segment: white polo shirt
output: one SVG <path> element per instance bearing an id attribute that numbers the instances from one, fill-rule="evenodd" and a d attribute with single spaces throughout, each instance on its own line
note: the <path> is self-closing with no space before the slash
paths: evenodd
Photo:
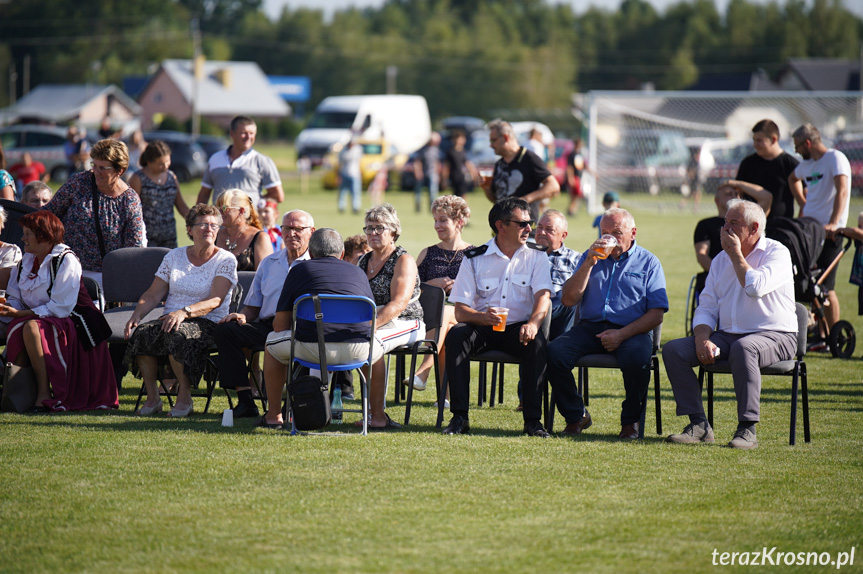
<path id="1" fill-rule="evenodd" d="M 523 245 L 510 258 L 501 252 L 493 238 L 484 245 L 488 248 L 483 254 L 472 257 L 466 256 L 463 260 L 448 300 L 453 303 L 463 303 L 475 310 L 484 312 L 491 307 L 509 307 L 508 322 L 521 322 L 530 319 L 536 293 L 544 289 L 553 291 L 550 262 L 544 251 Z"/>
<path id="2" fill-rule="evenodd" d="M 248 295 L 245 301 L 245 305 L 260 308 L 258 320 L 272 319 L 276 313 L 276 308 L 287 276 L 291 268 L 299 262 L 311 259 L 308 250 L 292 263 L 288 264 L 288 254 L 285 248 L 263 259 L 256 272 Z"/>
<path id="3" fill-rule="evenodd" d="M 250 196 L 253 205 L 257 206 L 261 196 L 261 189 L 268 189 L 281 183 L 279 174 L 273 160 L 251 148 L 235 160 L 231 162 L 229 148 L 215 153 L 208 161 L 208 167 L 203 177 L 201 186 L 213 190 L 212 199 L 213 205 L 224 191 L 235 188 L 239 189 Z"/>

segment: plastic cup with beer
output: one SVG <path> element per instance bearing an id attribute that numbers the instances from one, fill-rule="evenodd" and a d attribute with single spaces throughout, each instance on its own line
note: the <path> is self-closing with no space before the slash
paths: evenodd
<path id="1" fill-rule="evenodd" d="M 599 259 L 606 259 L 612 252 L 615 247 L 617 247 L 618 243 L 615 237 L 609 234 L 605 234 L 597 241 L 597 245 L 594 249 Z"/>
<path id="2" fill-rule="evenodd" d="M 493 169 L 479 169 L 479 173 L 481 180 L 481 185 L 484 187 L 490 185 L 493 174 Z"/>
<path id="3" fill-rule="evenodd" d="M 0 290 L 0 304 L 5 304 L 7 300 L 6 297 L 6 291 L 4 290 Z"/>
<path id="4" fill-rule="evenodd" d="M 506 327 L 509 309 L 504 307 L 492 307 L 491 310 L 492 313 L 502 318 L 502 323 L 492 326 L 494 331 L 504 332 Z"/>

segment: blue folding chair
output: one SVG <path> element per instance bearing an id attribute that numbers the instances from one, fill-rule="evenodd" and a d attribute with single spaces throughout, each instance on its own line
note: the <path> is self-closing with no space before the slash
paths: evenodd
<path id="1" fill-rule="evenodd" d="M 292 333 L 297 333 L 297 320 L 303 320 L 318 323 L 363 324 L 357 332 L 368 333 L 369 341 L 369 354 L 367 358 L 355 362 L 342 364 L 332 364 L 326 361 L 326 370 L 330 372 L 354 370 L 366 365 L 370 366 L 368 378 L 359 370 L 362 409 L 337 409 L 338 412 L 362 412 L 362 435 L 368 435 L 369 401 L 369 381 L 371 375 L 376 315 L 376 307 L 374 301 L 366 297 L 360 296 L 329 294 L 320 294 L 321 314 L 316 313 L 312 294 L 307 294 L 298 298 L 294 303 L 292 322 Z M 293 381 L 293 366 L 296 362 L 306 367 L 321 370 L 320 363 L 297 358 L 295 352 L 295 337 L 291 337 L 291 361 L 288 368 L 287 381 Z M 291 413 L 290 396 L 288 392 L 285 413 Z M 297 430 L 291 415 L 292 434 L 296 434 Z M 328 376 L 322 372 L 321 378 Z"/>

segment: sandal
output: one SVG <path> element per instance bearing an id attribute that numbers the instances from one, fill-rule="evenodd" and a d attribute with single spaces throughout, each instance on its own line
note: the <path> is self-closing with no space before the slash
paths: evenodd
<path id="1" fill-rule="evenodd" d="M 271 423 L 266 420 L 265 416 L 262 416 L 256 424 L 256 427 L 276 430 L 280 430 L 285 428 L 284 423 Z"/>
<path id="2" fill-rule="evenodd" d="M 368 427 L 368 432 L 378 432 L 385 431 L 402 429 L 404 426 L 396 422 L 391 419 L 388 414 L 385 413 L 386 419 L 386 424 L 381 427 L 374 427 L 370 425 Z"/>

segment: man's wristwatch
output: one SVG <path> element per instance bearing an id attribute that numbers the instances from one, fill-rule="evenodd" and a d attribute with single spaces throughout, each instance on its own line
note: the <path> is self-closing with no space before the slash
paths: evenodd
<path id="1" fill-rule="evenodd" d="M 187 318 L 191 318 L 192 316 L 192 310 L 190 306 L 185 306 L 183 309 L 187 316 Z"/>

